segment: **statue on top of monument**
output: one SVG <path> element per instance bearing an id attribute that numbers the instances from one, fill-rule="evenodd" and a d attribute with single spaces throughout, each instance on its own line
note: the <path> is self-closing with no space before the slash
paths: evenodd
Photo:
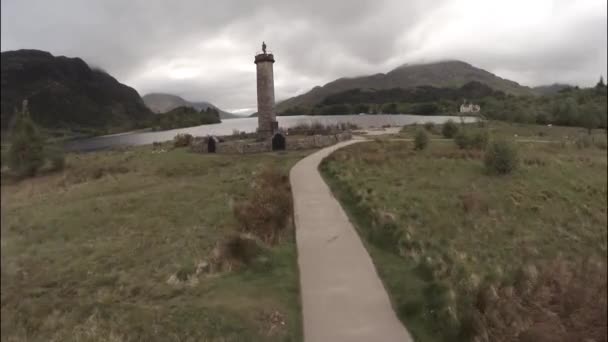
<path id="1" fill-rule="evenodd" d="M 264 41 L 263 40 L 262 47 L 263 53 L 266 54 L 266 45 Z"/>

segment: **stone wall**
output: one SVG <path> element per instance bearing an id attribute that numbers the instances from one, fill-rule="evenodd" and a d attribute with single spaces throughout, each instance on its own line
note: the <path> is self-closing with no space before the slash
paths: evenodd
<path id="1" fill-rule="evenodd" d="M 352 136 L 350 132 L 345 132 L 332 135 L 295 136 L 286 136 L 286 150 L 298 150 L 320 148 L 332 145 L 342 141 L 350 140 Z M 271 139 L 260 142 L 250 141 L 234 141 L 220 142 L 216 143 L 216 153 L 229 153 L 234 154 L 257 153 L 268 152 L 272 151 Z M 199 153 L 207 153 L 207 138 L 195 138 L 189 150 Z"/>

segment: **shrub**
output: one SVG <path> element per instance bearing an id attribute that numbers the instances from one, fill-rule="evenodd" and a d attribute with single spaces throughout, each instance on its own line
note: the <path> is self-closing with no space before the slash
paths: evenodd
<path id="1" fill-rule="evenodd" d="M 222 243 L 223 257 L 231 260 L 232 262 L 236 262 L 248 265 L 264 252 L 264 248 L 262 244 L 258 242 L 254 236 L 247 234 L 234 234 L 226 238 Z"/>
<path id="2" fill-rule="evenodd" d="M 458 131 L 458 127 L 454 121 L 450 119 L 442 126 L 442 135 L 446 138 L 453 138 L 456 134 Z"/>
<path id="3" fill-rule="evenodd" d="M 483 130 L 476 133 L 472 136 L 471 141 L 471 147 L 477 149 L 482 150 L 486 148 L 489 142 L 489 134 L 487 131 Z"/>
<path id="4" fill-rule="evenodd" d="M 193 140 L 193 136 L 190 134 L 179 133 L 173 139 L 174 147 L 182 147 L 189 146 Z"/>
<path id="5" fill-rule="evenodd" d="M 487 131 L 480 131 L 473 134 L 470 134 L 464 131 L 459 131 L 454 138 L 455 144 L 461 149 L 476 149 L 481 150 L 485 149 L 487 145 L 489 140 L 489 136 Z"/>
<path id="6" fill-rule="evenodd" d="M 435 123 L 428 121 L 430 122 L 426 122 L 424 123 L 424 127 L 427 131 L 431 132 L 434 132 L 435 125 L 433 124 Z"/>
<path id="7" fill-rule="evenodd" d="M 414 149 L 417 150 L 422 150 L 426 148 L 428 146 L 429 140 L 428 136 L 426 132 L 422 130 L 418 130 L 415 136 L 414 143 Z"/>
<path id="8" fill-rule="evenodd" d="M 457 146 L 461 149 L 469 149 L 471 146 L 472 141 L 472 137 L 464 131 L 459 131 L 454 138 L 454 141 Z"/>
<path id="9" fill-rule="evenodd" d="M 25 177 L 34 176 L 42 166 L 44 162 L 43 140 L 36 126 L 30 117 L 27 105 L 27 101 L 24 101 L 22 110 L 16 114 L 16 118 L 13 126 L 11 129 L 11 144 L 8 151 L 8 161 L 9 167 L 18 177 Z"/>
<path id="10" fill-rule="evenodd" d="M 510 173 L 517 168 L 518 163 L 517 150 L 512 144 L 505 141 L 497 141 L 489 145 L 485 154 L 484 163 L 487 171 L 491 173 L 500 174 L 506 174 Z"/>

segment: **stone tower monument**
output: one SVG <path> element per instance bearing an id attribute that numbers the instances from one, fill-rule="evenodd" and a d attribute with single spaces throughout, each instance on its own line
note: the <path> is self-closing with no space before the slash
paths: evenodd
<path id="1" fill-rule="evenodd" d="M 255 55 L 255 61 L 257 72 L 257 92 L 258 114 L 258 135 L 265 137 L 271 137 L 278 129 L 278 125 L 274 111 L 274 91 L 273 68 L 273 63 L 275 62 L 273 54 L 266 52 L 266 45 L 263 41 L 262 48 L 262 53 Z"/>

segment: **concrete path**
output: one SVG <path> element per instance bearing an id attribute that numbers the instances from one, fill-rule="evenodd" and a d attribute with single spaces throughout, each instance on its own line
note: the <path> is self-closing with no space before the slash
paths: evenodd
<path id="1" fill-rule="evenodd" d="M 290 178 L 294 199 L 294 208 L 303 313 L 304 342 L 405 342 L 412 341 L 410 335 L 398 319 L 392 308 L 387 294 L 377 274 L 371 259 L 347 216 L 319 174 L 318 166 L 322 159 L 337 149 L 364 140 L 356 139 L 325 148 L 299 161 L 290 171 Z"/>

